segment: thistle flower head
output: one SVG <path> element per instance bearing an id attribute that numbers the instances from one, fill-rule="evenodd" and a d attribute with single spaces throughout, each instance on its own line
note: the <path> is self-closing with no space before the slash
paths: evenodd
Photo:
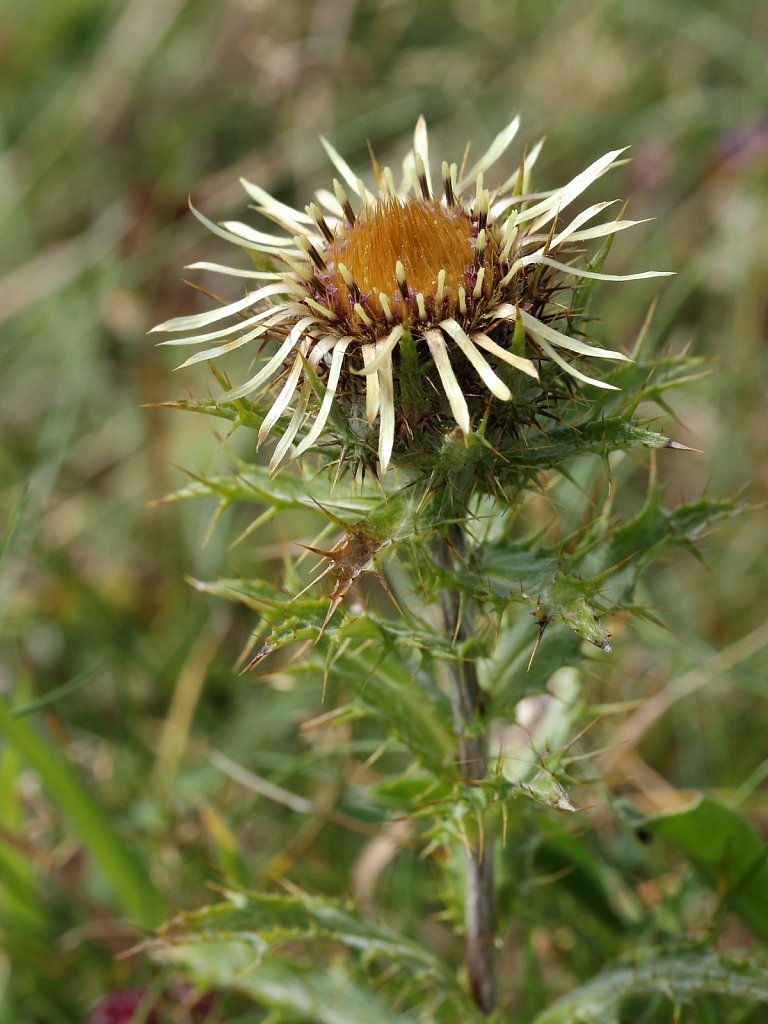
<path id="1" fill-rule="evenodd" d="M 467 172 L 443 161 L 439 183 L 433 182 L 425 122 L 420 118 L 398 187 L 391 169 L 374 163 L 375 190 L 368 187 L 329 144 L 322 140 L 339 177 L 302 212 L 283 204 L 251 182 L 242 182 L 260 212 L 283 229 L 284 234 L 266 233 L 236 221 L 217 226 L 193 211 L 215 233 L 250 251 L 260 269 L 246 270 L 205 263 L 193 266 L 265 282 L 239 299 L 205 313 L 177 318 L 154 329 L 183 335 L 165 344 L 198 345 L 215 342 L 182 365 L 216 357 L 244 345 L 276 344 L 251 378 L 221 396 L 232 401 L 271 388 L 272 400 L 259 432 L 260 443 L 285 419 L 270 465 L 275 468 L 290 454 L 295 458 L 318 442 L 337 403 L 363 444 L 370 435 L 381 473 L 385 472 L 397 447 L 406 448 L 418 431 L 470 430 L 496 402 L 519 407 L 547 399 L 569 379 L 602 389 L 613 386 L 579 368 L 585 359 L 624 360 L 623 353 L 590 345 L 569 332 L 572 311 L 560 295 L 576 278 L 626 280 L 656 276 L 656 271 L 617 277 L 574 265 L 574 245 L 622 230 L 637 222 L 619 219 L 585 227 L 612 203 L 597 203 L 563 224 L 565 210 L 617 160 L 622 150 L 606 153 L 564 186 L 548 192 L 531 193 L 531 173 L 542 145 L 534 146 L 509 179 L 488 189 L 485 174 L 500 159 L 519 129 L 516 117 Z M 528 388 L 535 397 L 522 401 Z"/>

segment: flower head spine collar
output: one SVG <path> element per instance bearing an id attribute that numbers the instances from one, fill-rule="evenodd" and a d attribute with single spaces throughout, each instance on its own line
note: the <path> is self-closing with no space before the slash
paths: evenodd
<path id="1" fill-rule="evenodd" d="M 572 245 L 615 233 L 640 222 L 620 219 L 585 227 L 613 203 L 595 203 L 560 228 L 561 213 L 618 160 L 623 150 L 607 152 L 560 189 L 532 194 L 531 174 L 542 144 L 531 149 L 514 175 L 491 190 L 484 178 L 518 133 L 519 118 L 514 119 L 467 172 L 443 161 L 439 189 L 433 186 L 425 121 L 420 117 L 398 187 L 390 168 L 374 165 L 376 192 L 371 191 L 327 141 L 322 142 L 340 177 L 302 212 L 278 201 L 257 185 L 242 181 L 258 210 L 286 233 L 266 233 L 236 221 L 215 225 L 193 208 L 195 215 L 214 233 L 251 252 L 261 269 L 247 270 L 200 262 L 192 267 L 264 282 L 238 300 L 204 313 L 173 319 L 153 329 L 184 336 L 163 343 L 174 345 L 214 344 L 188 358 L 183 366 L 216 357 L 253 342 L 276 339 L 280 344 L 252 377 L 223 395 L 221 401 L 240 399 L 273 385 L 277 393 L 259 429 L 261 443 L 284 416 L 289 418 L 269 464 L 275 469 L 289 453 L 295 458 L 316 444 L 327 424 L 334 401 L 341 401 L 358 432 L 378 428 L 377 454 L 380 474 L 388 469 L 396 439 L 412 433 L 399 402 L 398 370 L 406 343 L 424 368 L 424 390 L 443 410 L 437 422 L 449 418 L 465 436 L 470 430 L 474 411 L 493 398 L 505 403 L 513 400 L 509 374 L 521 374 L 536 382 L 545 366 L 596 388 L 614 387 L 575 366 L 583 357 L 624 361 L 623 353 L 590 345 L 551 325 L 568 314 L 553 298 L 568 277 L 617 281 L 662 276 L 659 271 L 617 276 L 598 273 L 564 262 Z M 312 403 L 314 381 L 325 385 L 317 409 Z M 512 336 L 525 339 L 525 353 L 509 342 Z M 554 282 L 541 291 L 541 274 L 549 274 Z"/>

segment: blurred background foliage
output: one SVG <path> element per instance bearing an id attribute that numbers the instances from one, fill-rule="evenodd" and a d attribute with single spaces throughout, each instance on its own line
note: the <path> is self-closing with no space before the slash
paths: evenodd
<path id="1" fill-rule="evenodd" d="M 631 143 L 632 162 L 599 185 L 597 198 L 630 197 L 630 216 L 656 220 L 617 238 L 608 270 L 675 269 L 677 278 L 598 290 L 595 335 L 629 349 L 655 296 L 660 296 L 649 334 L 657 351 L 691 349 L 708 371 L 672 397 L 675 414 L 657 425 L 702 454 L 662 453 L 657 467 L 668 501 L 742 492 L 751 503 L 765 501 L 768 416 L 764 399 L 768 313 L 768 7 L 736 0 L 538 0 L 34 0 L 6 5 L 0 30 L 0 311 L 4 386 L 0 458 L 3 527 L 1 705 L 28 712 L 5 722 L 0 771 L 0 1021 L 75 1024 L 110 991 L 168 985 L 147 957 L 115 958 L 143 936 L 125 917 L 150 928 L 174 908 L 197 908 L 225 878 L 263 887 L 299 884 L 317 893 L 351 895 L 441 948 L 449 939 L 434 913 L 428 864 L 407 846 L 376 869 L 370 862 L 371 812 L 366 795 L 380 768 L 366 762 L 382 741 L 374 729 L 324 720 L 319 677 L 239 676 L 233 667 L 256 622 L 244 608 L 196 593 L 184 579 L 278 573 L 285 551 L 312 535 L 308 520 L 284 518 L 231 546 L 249 521 L 245 512 L 227 513 L 208 537 L 211 508 L 200 503 L 150 504 L 194 473 L 223 472 L 252 447 L 253 437 L 226 439 L 220 422 L 150 408 L 152 403 L 216 390 L 205 366 L 173 376 L 173 356 L 144 335 L 153 322 L 204 307 L 205 299 L 182 283 L 184 264 L 230 256 L 187 212 L 187 195 L 213 219 L 245 214 L 242 174 L 300 208 L 330 174 L 317 135 L 324 134 L 362 171 L 369 139 L 383 162 L 399 161 L 418 113 L 428 117 L 434 153 L 457 158 L 469 139 L 477 153 L 519 109 L 526 143 L 548 135 L 537 178 L 543 189 L 563 182 L 607 149 Z M 759 830 L 768 828 L 765 736 L 766 554 L 764 516 L 761 510 L 703 542 L 703 561 L 677 555 L 646 579 L 647 599 L 665 625 L 613 622 L 614 654 L 592 662 L 592 706 L 625 704 L 593 727 L 586 746 L 608 751 L 585 769 L 647 811 L 674 806 L 680 791 L 709 787 L 742 807 Z M 541 885 L 531 928 L 512 925 L 504 950 L 506 1003 L 536 1008 L 594 969 L 600 950 L 577 948 L 579 921 L 565 893 Z M 715 897 L 686 900 L 692 881 L 669 847 L 629 852 L 601 790 L 587 787 L 580 826 L 638 871 L 637 894 L 677 935 L 698 936 L 717 927 Z M 645 455 L 615 467 L 616 507 L 636 510 L 648 483 Z M 280 788 L 277 800 L 250 790 L 209 760 L 214 750 Z M 233 1002 L 221 1020 L 261 1020 L 260 1012 Z M 168 1021 L 192 1019 L 180 997 L 166 1007 Z M 308 798 L 313 814 L 292 809 L 284 791 Z"/>

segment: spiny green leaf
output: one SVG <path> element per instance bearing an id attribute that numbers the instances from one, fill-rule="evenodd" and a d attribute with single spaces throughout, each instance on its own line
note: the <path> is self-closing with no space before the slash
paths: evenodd
<path id="1" fill-rule="evenodd" d="M 540 647 L 531 661 L 536 639 L 536 629 L 530 615 L 505 615 L 496 645 L 490 657 L 479 661 L 478 668 L 483 689 L 492 695 L 494 714 L 510 716 L 520 699 L 528 694 L 541 692 L 558 669 L 565 666 L 579 667 L 583 659 L 582 645 L 579 637 L 563 624 L 555 623 L 548 627 Z"/>
<path id="2" fill-rule="evenodd" d="M 530 432 L 524 444 L 502 451 L 505 462 L 514 470 L 536 471 L 557 467 L 576 457 L 592 454 L 603 458 L 615 451 L 629 451 L 643 448 L 658 449 L 675 447 L 669 438 L 662 434 L 647 429 L 621 416 L 587 421 L 577 426 L 556 426 L 541 432 Z"/>
<path id="3" fill-rule="evenodd" d="M 162 962 L 186 969 L 201 988 L 233 989 L 250 997 L 257 1003 L 275 1011 L 274 1021 L 310 1021 L 314 1024 L 412 1024 L 413 1017 L 395 1011 L 377 991 L 356 981 L 353 975 L 340 964 L 320 967 L 277 956 L 261 957 L 250 941 L 233 939 L 229 941 L 198 941 L 167 947 L 155 955 Z"/>
<path id="4" fill-rule="evenodd" d="M 354 694 L 360 707 L 382 719 L 419 761 L 434 770 L 443 768 L 455 754 L 449 703 L 422 662 L 426 651 L 450 656 L 450 641 L 434 637 L 361 614 L 338 626 L 330 625 L 322 638 L 308 655 L 321 674 L 346 687 Z M 222 580 L 215 583 L 194 582 L 199 590 L 243 603 L 259 612 L 267 629 L 261 629 L 262 645 L 255 656 L 255 662 L 296 641 L 317 641 L 328 609 L 328 599 L 305 595 L 293 601 L 267 582 L 255 580 Z"/>
<path id="5" fill-rule="evenodd" d="M 355 495 L 351 486 L 347 489 L 340 483 L 331 495 L 326 480 L 317 480 L 310 482 L 286 472 L 271 477 L 265 467 L 242 463 L 238 473 L 201 479 L 160 499 L 158 504 L 203 497 L 218 497 L 230 501 L 255 502 L 279 509 L 299 509 L 313 511 L 330 519 L 334 516 L 346 523 L 355 523 L 381 504 L 381 497 Z"/>
<path id="6" fill-rule="evenodd" d="M 665 552 L 677 548 L 693 549 L 695 542 L 708 530 L 720 523 L 743 513 L 747 509 L 731 499 L 712 500 L 704 499 L 691 503 L 684 503 L 669 511 L 662 506 L 658 489 L 653 481 L 645 505 L 634 519 L 613 531 L 603 554 L 603 565 L 610 566 L 627 562 L 606 585 L 606 591 L 619 593 L 623 601 L 630 601 L 638 578 L 647 566 Z"/>
<path id="7" fill-rule="evenodd" d="M 566 572 L 555 558 L 545 551 L 533 549 L 524 544 L 514 545 L 506 541 L 481 546 L 468 571 L 453 583 L 462 591 L 474 590 L 475 596 L 485 595 L 523 603 L 534 609 L 539 626 L 543 631 L 551 622 L 559 622 L 568 626 L 581 638 L 606 651 L 610 651 L 608 634 L 598 618 L 602 607 L 594 601 L 595 585 L 591 580 L 583 580 Z"/>
<path id="8" fill-rule="evenodd" d="M 412 767 L 406 774 L 385 779 L 374 788 L 377 803 L 382 803 L 386 806 L 404 809 L 410 813 L 420 806 L 446 800 L 450 797 L 451 785 L 438 779 L 431 773 Z"/>
<path id="9" fill-rule="evenodd" d="M 703 358 L 693 358 L 689 356 L 667 356 L 649 361 L 629 362 L 618 364 L 611 376 L 611 382 L 621 389 L 620 392 L 607 392 L 599 397 L 603 410 L 614 406 L 621 407 L 628 399 L 632 402 L 642 389 L 642 401 L 659 401 L 666 391 L 689 384 L 708 375 L 707 360 Z"/>
<path id="10" fill-rule="evenodd" d="M 498 752 L 494 756 L 498 772 L 517 787 L 518 793 L 555 809 L 573 811 L 573 807 L 561 780 L 570 743 L 578 730 L 576 724 L 582 713 L 580 674 L 572 668 L 561 667 L 548 682 L 547 692 L 532 699 L 537 709 L 525 726 L 508 729 L 500 734 Z"/>
<path id="11" fill-rule="evenodd" d="M 329 665 L 332 679 L 344 685 L 354 693 L 361 706 L 385 722 L 393 733 L 405 744 L 417 760 L 432 770 L 441 773 L 451 764 L 456 755 L 449 702 L 438 687 L 426 661 L 414 655 L 407 657 L 401 645 L 386 639 L 371 620 L 360 617 L 341 630 L 338 638 L 350 640 L 341 646 Z"/>
<path id="12" fill-rule="evenodd" d="M 261 618 L 259 633 L 262 643 L 252 664 L 297 641 L 317 640 L 328 609 L 328 598 L 306 595 L 293 599 L 266 581 L 247 579 L 225 579 L 209 583 L 191 579 L 194 587 L 201 592 L 241 603 L 257 612 Z"/>
<path id="13" fill-rule="evenodd" d="M 210 415 L 258 431 L 261 427 L 265 413 L 244 398 L 234 402 L 220 402 L 213 399 L 198 399 L 196 400 L 178 400 L 153 404 L 152 408 L 167 408 Z"/>
<path id="14" fill-rule="evenodd" d="M 575 812 L 576 808 L 572 804 L 565 789 L 554 774 L 549 771 L 543 769 L 536 772 L 528 781 L 521 783 L 520 788 L 523 794 L 528 796 L 536 802 L 558 810 Z"/>
<path id="15" fill-rule="evenodd" d="M 316 943 L 320 940 L 332 940 L 368 960 L 389 959 L 397 970 L 417 977 L 428 976 L 435 982 L 448 980 L 448 968 L 423 946 L 367 921 L 352 909 L 337 902 L 304 894 L 282 895 L 239 893 L 226 902 L 179 915 L 157 932 L 155 942 L 161 947 L 200 941 L 247 939 L 255 954 L 263 954 L 287 943 Z"/>
<path id="16" fill-rule="evenodd" d="M 404 541 L 412 538 L 428 527 L 428 514 L 425 510 L 422 492 L 412 487 L 404 487 L 372 507 L 365 519 L 358 524 L 359 528 L 364 529 L 380 541 Z"/>
<path id="17" fill-rule="evenodd" d="M 317 639 L 328 608 L 328 598 L 318 593 L 307 593 L 294 598 L 264 580 L 231 578 L 210 582 L 189 579 L 197 591 L 244 604 L 259 614 L 263 622 L 274 627 L 273 635 L 264 641 L 271 646 L 270 653 L 296 639 Z M 337 639 L 370 637 L 382 641 L 387 648 L 409 648 L 421 653 L 428 652 L 446 657 L 456 656 L 450 639 L 404 619 L 389 619 L 372 612 L 351 615 Z"/>
<path id="18" fill-rule="evenodd" d="M 628 997 L 661 994 L 676 1004 L 684 1003 L 703 995 L 714 994 L 752 1002 L 768 1001 L 768 972 L 765 967 L 746 956 L 740 959 L 721 957 L 707 950 L 663 955 L 653 954 L 603 972 L 586 984 L 578 987 L 537 1016 L 533 1024 L 618 1024 L 622 1000 Z"/>
<path id="19" fill-rule="evenodd" d="M 582 639 L 586 640 L 602 650 L 610 653 L 609 635 L 599 618 L 599 608 L 590 602 L 594 594 L 594 588 L 589 581 L 582 580 L 558 570 L 555 577 L 539 596 L 539 606 L 541 613 L 539 621 L 543 625 L 553 621 L 561 622 L 568 626 Z"/>
<path id="20" fill-rule="evenodd" d="M 505 540 L 497 543 L 483 545 L 473 562 L 470 576 L 461 576 L 473 585 L 489 587 L 491 592 L 505 599 L 518 600 L 535 605 L 537 596 L 549 586 L 558 572 L 558 561 L 545 551 L 530 548 L 525 544 L 514 545 Z"/>

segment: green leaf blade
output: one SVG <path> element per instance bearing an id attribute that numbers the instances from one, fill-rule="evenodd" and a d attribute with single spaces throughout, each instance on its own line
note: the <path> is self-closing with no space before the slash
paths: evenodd
<path id="1" fill-rule="evenodd" d="M 755 1002 L 768 1002 L 768 972 L 763 965 L 746 958 L 741 959 L 721 957 L 710 951 L 688 951 L 659 956 L 655 955 L 604 971 L 589 982 L 573 990 L 535 1018 L 533 1024 L 618 1024 L 622 1001 L 631 996 L 664 995 L 678 1005 L 701 996 L 711 994 Z"/>
<path id="2" fill-rule="evenodd" d="M 14 716 L 5 703 L 0 700 L 0 729 L 21 757 L 40 777 L 51 798 L 68 819 L 83 845 L 89 852 L 127 915 L 142 927 L 154 927 L 165 915 L 165 905 L 143 868 L 116 833 L 107 814 L 78 778 L 71 766 L 54 752 L 25 721 Z"/>

